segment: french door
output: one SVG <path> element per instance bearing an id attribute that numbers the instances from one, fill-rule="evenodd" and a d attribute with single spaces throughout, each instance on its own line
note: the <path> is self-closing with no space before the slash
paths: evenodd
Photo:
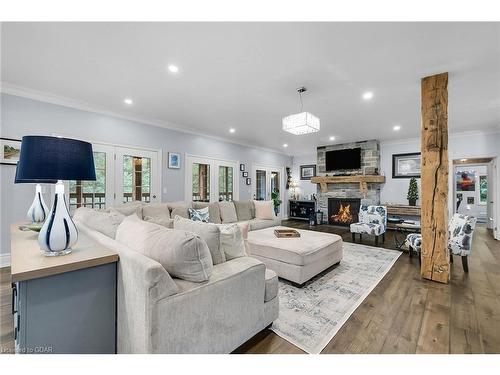
<path id="1" fill-rule="evenodd" d="M 238 175 L 238 162 L 199 156 L 190 155 L 186 155 L 185 186 L 185 201 L 206 202 L 228 201 L 237 200 L 239 196 Z"/>
<path id="2" fill-rule="evenodd" d="M 158 152 L 144 150 L 131 148 L 116 147 L 115 152 L 115 200 L 116 204 L 126 203 L 133 201 L 141 201 L 145 203 L 156 202 L 160 200 L 160 180 L 157 175 L 158 167 Z"/>
<path id="3" fill-rule="evenodd" d="M 272 200 L 273 193 L 278 195 L 279 199 L 283 202 L 284 200 L 284 190 L 283 171 L 283 167 L 275 167 L 255 164 L 253 167 L 253 172 L 254 184 L 253 195 L 255 200 Z M 278 207 L 278 216 L 283 216 L 283 203 Z"/>
<path id="4" fill-rule="evenodd" d="M 81 206 L 91 208 L 102 209 L 127 202 L 133 201 L 154 202 L 160 200 L 160 189 L 161 173 L 158 165 L 160 158 L 159 151 L 153 151 L 109 145 L 92 144 L 96 176 L 96 181 L 69 181 L 66 186 L 69 193 L 69 206 L 70 212 Z"/>

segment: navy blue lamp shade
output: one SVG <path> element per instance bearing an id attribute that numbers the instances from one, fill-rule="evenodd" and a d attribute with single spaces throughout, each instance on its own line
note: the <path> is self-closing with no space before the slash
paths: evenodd
<path id="1" fill-rule="evenodd" d="M 88 142 L 72 139 L 48 136 L 24 136 L 22 139 L 20 157 L 17 166 L 15 179 L 15 183 L 53 183 L 58 180 L 94 180 L 96 179 L 92 145 Z"/>

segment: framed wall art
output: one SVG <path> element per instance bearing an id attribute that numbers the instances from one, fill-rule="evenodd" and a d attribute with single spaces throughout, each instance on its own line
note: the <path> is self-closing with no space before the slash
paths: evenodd
<path id="1" fill-rule="evenodd" d="M 310 180 L 311 178 L 316 176 L 316 165 L 301 165 L 300 168 L 300 179 L 303 180 Z"/>
<path id="2" fill-rule="evenodd" d="M 180 153 L 169 152 L 168 155 L 168 168 L 173 169 L 180 169 L 180 163 L 181 157 Z"/>
<path id="3" fill-rule="evenodd" d="M 404 154 L 393 154 L 392 159 L 392 178 L 420 178 L 421 172 L 421 153 L 406 153 Z"/>
<path id="4" fill-rule="evenodd" d="M 21 140 L 16 139 L 4 138 L 0 138 L 0 164 L 7 165 L 16 165 L 19 160 L 20 153 L 21 147 Z"/>

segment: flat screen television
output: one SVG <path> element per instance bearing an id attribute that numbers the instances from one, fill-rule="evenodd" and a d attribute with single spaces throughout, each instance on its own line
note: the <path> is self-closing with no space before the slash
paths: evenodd
<path id="1" fill-rule="evenodd" d="M 360 169 L 361 167 L 361 148 L 353 148 L 351 149 L 343 149 L 339 150 L 327 151 L 325 156 L 326 158 L 326 172 L 347 170 Z"/>

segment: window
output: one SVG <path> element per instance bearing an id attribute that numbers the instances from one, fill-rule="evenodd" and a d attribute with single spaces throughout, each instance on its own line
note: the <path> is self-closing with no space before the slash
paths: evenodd
<path id="1" fill-rule="evenodd" d="M 86 207 L 100 209 L 104 209 L 106 205 L 106 152 L 93 152 L 96 176 L 96 181 L 83 181 L 77 180 L 69 181 L 69 207 L 70 211 L 80 207 Z"/>
<path id="2" fill-rule="evenodd" d="M 210 202 L 210 165 L 207 164 L 193 163 L 192 168 L 192 201 L 203 202 Z"/>
<path id="3" fill-rule="evenodd" d="M 233 201 L 233 168 L 226 166 L 219 166 L 219 201 Z"/>

